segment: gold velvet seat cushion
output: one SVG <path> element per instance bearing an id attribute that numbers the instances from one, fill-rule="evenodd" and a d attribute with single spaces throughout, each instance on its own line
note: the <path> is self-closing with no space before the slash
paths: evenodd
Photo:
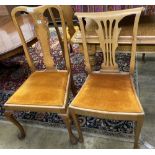
<path id="1" fill-rule="evenodd" d="M 71 104 L 74 108 L 75 107 L 86 109 L 100 110 L 103 111 L 114 112 L 137 113 L 142 112 L 141 109 L 140 105 L 135 95 L 129 75 L 109 74 L 90 74 L 78 94 L 72 102 Z"/>
<path id="2" fill-rule="evenodd" d="M 14 105 L 12 104 L 21 105 L 25 105 L 52 106 L 63 106 L 64 102 L 65 95 L 68 77 L 70 75 L 66 72 L 33 72 L 29 77 L 23 84 L 9 99 L 6 103 L 7 104 L 9 104 Z"/>

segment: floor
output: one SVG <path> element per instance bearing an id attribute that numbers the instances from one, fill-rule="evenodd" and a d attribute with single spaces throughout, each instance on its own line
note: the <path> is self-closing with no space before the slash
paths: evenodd
<path id="1" fill-rule="evenodd" d="M 154 112 L 155 106 L 155 66 L 155 54 L 147 54 L 145 63 L 142 63 L 140 58 L 142 58 L 138 56 L 137 58 L 138 60 L 138 78 L 139 82 L 140 100 L 141 102 L 145 112 L 145 119 L 143 128 L 142 133 L 142 138 L 150 144 L 154 146 L 155 146 L 155 110 Z"/>
<path id="2" fill-rule="evenodd" d="M 125 140 L 120 140 L 117 138 L 110 137 L 112 138 L 105 137 L 101 135 L 84 133 L 84 139 L 85 139 L 84 143 L 80 143 L 76 145 L 71 145 L 68 140 L 67 133 L 68 132 L 64 129 L 48 127 L 45 127 L 37 125 L 23 124 L 27 134 L 26 138 L 23 140 L 19 140 L 16 136 L 18 132 L 16 127 L 10 123 L 6 121 L 1 120 L 0 125 L 0 148 L 56 148 L 99 148 L 97 149 L 106 148 L 108 149 L 113 148 L 131 148 L 133 147 L 133 143 Z M 146 61 L 144 64 L 141 60 L 141 55 L 138 55 L 137 59 L 138 71 L 139 86 L 140 92 L 140 99 L 142 104 L 144 108 L 145 114 L 146 114 L 144 124 L 142 131 L 140 142 L 140 148 L 154 148 L 155 144 L 155 111 L 154 113 L 155 105 L 155 97 L 154 93 L 155 87 L 155 66 L 155 54 L 150 54 L 146 55 Z"/>

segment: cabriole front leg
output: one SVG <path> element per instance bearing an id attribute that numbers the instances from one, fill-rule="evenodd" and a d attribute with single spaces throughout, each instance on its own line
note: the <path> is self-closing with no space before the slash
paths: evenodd
<path id="1" fill-rule="evenodd" d="M 66 114 L 60 114 L 60 115 L 62 118 L 65 124 L 68 131 L 69 137 L 71 144 L 77 144 L 78 140 L 74 135 L 72 132 L 71 125 L 71 121 L 68 115 Z"/>
<path id="2" fill-rule="evenodd" d="M 24 139 L 26 135 L 24 130 L 22 126 L 16 119 L 13 115 L 13 113 L 11 112 L 6 111 L 4 114 L 7 119 L 15 125 L 17 126 L 20 132 L 18 136 L 19 139 Z"/>

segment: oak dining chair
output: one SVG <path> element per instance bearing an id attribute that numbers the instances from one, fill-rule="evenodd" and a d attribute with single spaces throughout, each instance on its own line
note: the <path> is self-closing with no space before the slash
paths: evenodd
<path id="1" fill-rule="evenodd" d="M 138 148 L 138 142 L 141 130 L 143 123 L 144 116 L 144 112 L 135 90 L 133 82 L 133 77 L 135 65 L 136 45 L 137 37 L 136 39 L 137 33 L 139 20 L 141 13 L 144 7 L 137 8 L 124 10 L 104 12 L 88 13 L 78 13 L 74 14 L 78 17 L 81 33 L 82 38 L 85 61 L 86 68 L 88 75 L 84 84 L 78 93 L 69 106 L 69 112 L 71 115 L 78 130 L 78 136 L 79 142 L 83 142 L 83 135 L 81 130 L 79 121 L 78 116 L 80 115 L 96 117 L 103 119 L 122 120 L 126 120 L 135 121 L 135 131 L 134 148 Z M 125 18 L 132 15 L 134 16 L 133 29 L 131 52 L 130 67 L 129 72 L 121 72 L 116 61 L 116 50 L 118 46 L 118 39 L 121 29 L 119 23 Z M 101 69 L 98 71 L 93 71 L 90 63 L 88 47 L 88 43 L 86 39 L 86 35 L 87 21 L 91 21 L 90 20 L 94 21 L 96 25 L 94 30 L 98 37 L 103 56 L 103 61 L 101 65 Z"/>
<path id="2" fill-rule="evenodd" d="M 71 69 L 69 55 L 67 38 L 66 31 L 66 26 L 64 18 L 63 12 L 60 6 L 52 5 L 47 6 L 29 7 L 22 6 L 14 8 L 12 12 L 12 18 L 15 25 L 18 31 L 24 50 L 27 62 L 32 72 L 28 78 L 7 101 L 4 105 L 5 109 L 5 114 L 6 118 L 15 124 L 19 128 L 20 132 L 19 138 L 25 138 L 25 132 L 21 124 L 17 120 L 14 116 L 14 111 L 20 111 L 43 112 L 48 112 L 57 113 L 63 120 L 68 130 L 70 140 L 72 144 L 76 144 L 77 140 L 72 133 L 70 123 L 70 119 L 67 112 L 69 91 L 71 86 L 71 80 L 72 78 L 71 73 Z M 40 43 L 43 54 L 43 61 L 46 69 L 37 71 L 28 49 L 25 39 L 16 17 L 16 14 L 21 11 L 28 13 L 32 17 L 34 25 L 34 30 L 37 38 Z M 63 34 L 63 42 L 58 28 L 56 32 L 58 35 L 61 42 L 61 46 L 64 53 L 64 56 L 66 68 L 65 70 L 60 70 L 56 69 L 55 65 L 50 52 L 50 35 L 47 18 L 45 18 L 44 14 L 46 10 L 52 15 L 52 11 L 53 8 L 57 10 L 60 16 Z M 51 15 L 51 20 L 55 21 L 54 17 Z"/>

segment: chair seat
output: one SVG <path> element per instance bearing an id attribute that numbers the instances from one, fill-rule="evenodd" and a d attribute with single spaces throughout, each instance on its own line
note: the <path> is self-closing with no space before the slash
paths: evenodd
<path id="1" fill-rule="evenodd" d="M 82 87 L 78 94 L 72 102 L 71 105 L 72 107 L 76 107 L 84 109 L 89 109 L 102 111 L 113 112 L 137 113 L 143 112 L 142 111 L 142 110 L 139 102 L 133 88 L 130 77 L 129 75 L 111 74 L 90 74 L 86 80 L 85 84 Z"/>
<path id="2" fill-rule="evenodd" d="M 39 71 L 31 74 L 29 77 L 22 85 L 9 99 L 6 103 L 6 105 L 14 106 L 12 105 L 15 104 L 16 106 L 21 105 L 26 105 L 45 106 L 62 106 L 64 105 L 64 101 L 66 90 L 67 83 L 69 74 L 67 73 L 69 72 L 39 72 Z"/>

